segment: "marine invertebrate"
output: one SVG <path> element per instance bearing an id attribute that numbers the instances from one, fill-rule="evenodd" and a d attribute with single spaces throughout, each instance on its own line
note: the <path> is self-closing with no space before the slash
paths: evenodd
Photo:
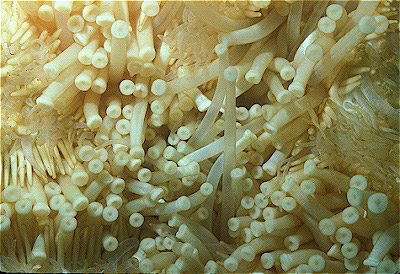
<path id="1" fill-rule="evenodd" d="M 354 1 L 331 3 L 327 1 L 230 1 L 226 2 L 124 1 L 90 1 L 2 2 L 2 127 L 0 230 L 1 236 L 1 269 L 5 271 L 96 272 L 291 272 L 398 271 L 399 252 L 394 248 L 398 239 L 398 166 L 394 159 L 398 152 L 398 55 L 393 36 L 398 36 L 397 5 L 391 1 Z M 380 55 L 386 56 L 387 62 L 382 62 Z"/>

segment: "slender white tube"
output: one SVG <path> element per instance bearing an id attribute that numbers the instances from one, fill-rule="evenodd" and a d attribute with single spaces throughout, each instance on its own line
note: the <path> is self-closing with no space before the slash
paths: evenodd
<path id="1" fill-rule="evenodd" d="M 54 2 L 53 0 L 53 5 L 54 9 L 55 9 L 60 12 L 65 14 L 69 14 L 73 11 L 72 10 L 73 1 L 69 0 L 55 0 Z"/>
<path id="2" fill-rule="evenodd" d="M 62 71 L 76 61 L 77 58 L 79 53 L 82 49 L 83 47 L 76 43 L 74 43 L 71 45 L 60 54 L 54 59 L 50 62 L 44 65 L 43 69 L 46 74 L 53 79 L 57 77 L 60 73 Z"/>
<path id="3" fill-rule="evenodd" d="M 91 88 L 92 91 L 98 94 L 101 94 L 105 92 L 107 88 L 108 76 L 108 72 L 107 67 L 104 68 L 99 70 L 97 77 L 92 83 Z"/>
<path id="4" fill-rule="evenodd" d="M 109 118 L 114 119 L 118 118 L 121 114 L 122 110 L 121 109 L 122 104 L 121 100 L 118 96 L 114 96 L 114 95 L 108 98 L 106 104 L 107 102 L 107 106 L 106 113 Z M 106 132 L 107 133 L 109 133 L 113 127 L 113 124 L 115 124 L 115 120 L 111 120 L 110 121 L 110 126 L 105 126 Z M 106 119 L 105 117 L 104 120 Z M 111 121 L 113 122 L 112 124 Z"/>
<path id="5" fill-rule="evenodd" d="M 91 64 L 93 55 L 97 49 L 99 45 L 99 39 L 98 35 L 95 35 L 87 45 L 80 51 L 78 55 L 78 59 L 82 64 L 87 65 Z"/>
<path id="6" fill-rule="evenodd" d="M 79 62 L 75 62 L 62 72 L 53 82 L 45 89 L 40 97 L 36 101 L 40 108 L 48 111 L 54 108 L 54 102 L 58 96 L 60 96 L 63 92 L 67 90 L 68 88 L 83 69 L 83 65 Z M 76 56 L 75 59 L 76 61 Z"/>
<path id="7" fill-rule="evenodd" d="M 71 177 L 67 176 L 60 176 L 58 180 L 58 181 L 63 192 L 65 196 L 72 204 L 74 209 L 78 211 L 82 211 L 82 210 L 86 209 L 89 203 L 88 199 L 84 196 L 80 190 L 76 185 L 72 183 Z"/>
<path id="8" fill-rule="evenodd" d="M 102 237 L 102 242 L 103 248 L 107 251 L 111 252 L 117 249 L 118 245 L 118 241 L 113 235 L 108 232 L 104 233 L 104 231 Z"/>
<path id="9" fill-rule="evenodd" d="M 69 31 L 74 32 L 74 33 L 79 32 L 83 29 L 84 25 L 84 19 L 79 15 L 78 14 L 71 16 L 67 21 L 67 27 Z"/>
<path id="10" fill-rule="evenodd" d="M 88 91 L 91 86 L 97 75 L 98 71 L 97 69 L 92 66 L 87 66 L 75 79 L 75 85 L 79 90 L 84 91 Z"/>
<path id="11" fill-rule="evenodd" d="M 282 185 L 282 189 L 290 194 L 311 216 L 318 220 L 319 220 L 333 216 L 334 214 L 330 211 L 317 202 L 313 197 L 307 196 L 301 191 L 299 186 L 292 180 L 288 180 L 288 181 L 283 184 L 285 185 Z"/>
<path id="12" fill-rule="evenodd" d="M 143 20 L 142 18 L 147 15 L 142 11 L 138 17 L 137 21 L 136 32 L 137 40 L 139 48 L 139 57 L 145 62 L 151 62 L 155 57 L 156 53 L 154 47 L 152 19 L 151 17 L 148 17 L 143 24 L 139 23 Z"/>
<path id="13" fill-rule="evenodd" d="M 44 260 L 47 258 L 47 254 L 45 245 L 45 241 L 43 235 L 41 234 L 39 234 L 34 243 L 32 250 L 32 255 L 35 259 Z"/>
<path id="14" fill-rule="evenodd" d="M 129 26 L 126 22 L 121 20 L 117 20 L 112 24 L 111 31 L 112 36 L 111 43 L 110 63 L 109 68 L 109 81 L 112 83 L 116 83 L 121 81 L 125 69 L 127 48 L 129 40 Z"/>
<path id="15" fill-rule="evenodd" d="M 113 177 L 107 172 L 103 170 L 97 177 L 94 181 L 93 180 L 85 190 L 83 194 L 88 198 L 90 202 L 91 202 L 95 201 L 97 197 L 103 189 L 107 186 L 113 181 Z"/>
<path id="16" fill-rule="evenodd" d="M 122 94 L 125 95 L 132 95 L 135 90 L 135 85 L 132 80 L 126 79 L 122 81 L 121 81 L 119 85 L 119 89 Z"/>
<path id="17" fill-rule="evenodd" d="M 100 115 L 99 116 L 99 111 L 100 95 L 92 91 L 88 91 L 85 96 L 84 105 L 84 113 L 88 127 L 91 129 L 95 129 L 100 127 L 102 123 L 102 119 Z"/>
<path id="18" fill-rule="evenodd" d="M 73 184 L 74 184 L 79 187 L 86 185 L 89 179 L 89 176 L 83 166 L 84 165 L 78 164 L 75 168 L 71 176 L 71 177 Z"/>
<path id="19" fill-rule="evenodd" d="M 132 213 L 129 218 L 129 224 L 133 227 L 138 227 L 142 226 L 142 225 L 144 222 L 144 218 L 142 214 L 138 213 Z"/>
<path id="20" fill-rule="evenodd" d="M 114 15 L 115 2 L 107 0 L 101 0 L 100 3 L 100 10 L 99 14 L 96 18 L 96 22 L 99 26 L 106 27 L 111 27 L 115 20 Z"/>
<path id="21" fill-rule="evenodd" d="M 161 1 L 159 0 L 153 1 L 155 0 L 146 0 L 142 2 L 141 8 L 146 15 L 152 17 L 156 16 L 159 13 L 160 9 L 160 5 Z"/>
<path id="22" fill-rule="evenodd" d="M 272 10 L 266 17 L 257 23 L 246 28 L 233 31 L 229 33 L 220 33 L 218 38 L 220 42 L 228 46 L 239 45 L 250 43 L 254 42 L 270 34 L 284 22 L 285 18 L 279 15 L 276 10 Z"/>
<path id="23" fill-rule="evenodd" d="M 314 255 L 320 255 L 325 259 L 329 259 L 329 257 L 323 252 L 319 250 L 313 249 L 304 249 L 293 252 L 285 254 L 285 253 L 280 256 L 281 267 L 286 271 L 297 265 L 304 263 L 307 263 L 310 257 Z"/>
<path id="24" fill-rule="evenodd" d="M 136 35 L 131 34 L 131 39 L 126 56 L 127 62 L 127 69 L 131 77 L 138 73 L 142 70 L 144 61 L 139 57 L 139 47 L 137 42 Z"/>
<path id="25" fill-rule="evenodd" d="M 33 183 L 31 187 L 30 186 L 30 191 L 35 198 L 35 203 L 33 207 L 33 214 L 38 217 L 45 217 L 49 215 L 51 210 L 50 209 L 48 205 L 48 200 L 43 188 L 43 186 L 39 180 L 39 178 L 35 173 L 33 176 Z"/>
<path id="26" fill-rule="evenodd" d="M 259 84 L 264 73 L 267 68 L 273 59 L 274 56 L 276 52 L 276 45 L 275 41 L 271 41 L 270 43 L 269 40 L 261 50 L 261 54 L 260 52 L 254 59 L 250 68 L 246 74 L 245 75 L 245 79 L 249 82 L 253 84 Z"/>
<path id="27" fill-rule="evenodd" d="M 232 181 L 231 172 L 235 167 L 236 161 L 236 105 L 235 90 L 234 90 L 237 73 L 233 67 L 227 67 L 224 72 L 224 77 L 226 80 L 226 103 L 225 110 L 224 149 L 223 176 L 222 188 L 223 196 L 222 216 L 221 220 L 222 224 L 226 224 L 229 219 L 234 216 L 235 201 L 234 201 Z M 227 229 L 224 229 L 223 237 L 228 237 L 227 233 Z"/>
<path id="28" fill-rule="evenodd" d="M 38 14 L 39 18 L 43 20 L 43 21 L 50 22 L 54 20 L 54 11 L 51 5 L 44 4 L 40 6 L 38 10 Z"/>
<path id="29" fill-rule="evenodd" d="M 141 211 L 144 215 L 145 216 L 157 215 L 162 215 L 171 214 L 182 211 L 188 210 L 191 206 L 189 198 L 186 196 L 182 196 L 175 200 L 167 203 L 159 204 L 158 204 L 151 208 L 147 208 Z"/>
<path id="30" fill-rule="evenodd" d="M 248 262 L 250 262 L 254 260 L 256 255 L 262 252 L 269 251 L 279 248 L 283 246 L 282 238 L 278 237 L 271 236 L 267 235 L 269 236 L 262 236 L 253 240 L 241 249 L 240 254 L 241 258 Z"/>
<path id="31" fill-rule="evenodd" d="M 19 186 L 13 185 L 8 185 L 2 192 L 2 199 L 3 199 L 8 202 L 13 203 L 19 200 L 21 196 L 21 190 Z"/>
<path id="32" fill-rule="evenodd" d="M 342 61 L 345 56 L 369 34 L 375 31 L 376 27 L 376 21 L 374 17 L 368 15 L 364 15 L 360 20 L 357 26 L 353 28 L 348 32 L 330 49 L 328 54 L 325 54 L 323 58 L 316 64 L 313 74 L 311 75 L 309 84 L 314 86 L 321 82 L 328 74 L 333 69 Z"/>
<path id="33" fill-rule="evenodd" d="M 82 11 L 82 15 L 84 19 L 88 22 L 95 22 L 97 17 L 99 13 L 99 7 L 95 4 L 91 4 L 86 6 L 85 6 Z"/>
<path id="34" fill-rule="evenodd" d="M 142 158 L 144 155 L 144 151 L 142 145 L 144 140 L 143 131 L 144 121 L 147 109 L 148 102 L 148 98 L 136 98 L 133 109 L 132 115 L 134 115 L 135 119 L 131 119 L 130 136 L 130 155 L 136 158 Z"/>
<path id="35" fill-rule="evenodd" d="M 191 243 L 198 251 L 199 249 L 199 256 L 200 258 L 203 263 L 208 261 L 208 260 L 212 258 L 212 256 L 210 252 L 204 244 L 193 231 L 192 232 L 186 224 L 182 224 L 179 228 L 177 234 L 176 232 L 176 237 L 182 241 Z"/>
<path id="36" fill-rule="evenodd" d="M 95 35 L 96 35 L 98 29 L 96 25 L 91 23 L 86 23 L 81 30 L 73 35 L 73 38 L 75 42 L 83 46 L 86 46 L 89 42 L 92 36 Z"/>
<path id="37" fill-rule="evenodd" d="M 377 266 L 379 263 L 389 251 L 392 247 L 398 243 L 399 239 L 399 223 L 397 223 L 387 229 L 378 239 L 375 244 L 372 250 L 368 256 L 363 262 L 364 265 L 369 266 Z"/>

